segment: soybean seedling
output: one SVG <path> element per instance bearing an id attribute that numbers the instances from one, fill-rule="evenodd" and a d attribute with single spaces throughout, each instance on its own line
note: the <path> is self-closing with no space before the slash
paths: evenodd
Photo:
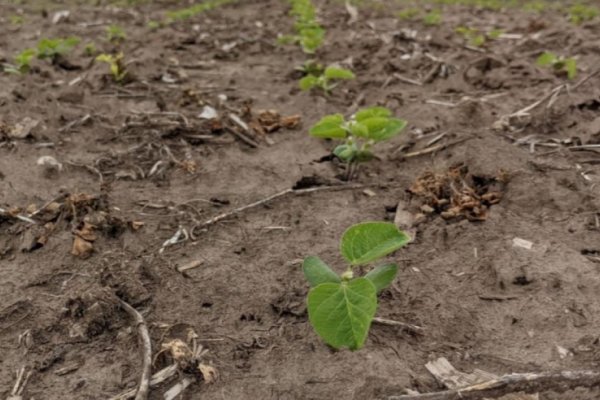
<path id="1" fill-rule="evenodd" d="M 14 64 L 8 64 L 4 65 L 4 71 L 8 73 L 17 74 L 23 74 L 29 72 L 31 65 L 31 61 L 37 53 L 36 49 L 30 48 L 23 51 L 17 55 L 14 59 Z"/>
<path id="2" fill-rule="evenodd" d="M 316 88 L 322 89 L 327 94 L 338 85 L 340 80 L 350 80 L 356 78 L 353 72 L 347 69 L 339 67 L 331 66 L 324 68 L 318 64 L 305 64 L 304 70 L 306 71 L 307 75 L 300 79 L 299 84 L 300 89 L 307 91 Z"/>
<path id="3" fill-rule="evenodd" d="M 377 308 L 377 294 L 391 284 L 397 273 L 397 265 L 393 264 L 382 265 L 373 269 L 363 277 L 354 277 L 353 267 L 369 264 L 399 249 L 410 241 L 410 237 L 391 223 L 383 222 L 364 222 L 350 227 L 342 236 L 340 247 L 341 254 L 348 261 L 349 265 L 344 273 L 338 275 L 326 264 L 316 256 L 308 256 L 303 263 L 304 274 L 311 287 L 307 297 L 307 306 L 310 322 L 318 335 L 328 344 L 337 349 L 344 347 L 354 350 L 360 349 L 364 344 Z"/>
<path id="4" fill-rule="evenodd" d="M 389 109 L 382 107 L 371 107 L 359 111 L 346 121 L 342 114 L 336 114 L 325 116 L 310 129 L 310 135 L 318 138 L 339 140 L 344 141 L 333 150 L 334 155 L 348 164 L 346 179 L 351 180 L 357 164 L 374 158 L 372 148 L 376 143 L 388 140 L 397 135 L 405 128 L 407 122 L 401 119 L 393 118 Z"/>
<path id="5" fill-rule="evenodd" d="M 441 23 L 442 19 L 442 14 L 440 10 L 433 10 L 423 16 L 423 23 L 428 26 L 433 26 L 438 25 Z"/>
<path id="6" fill-rule="evenodd" d="M 568 10 L 568 17 L 569 21 L 577 25 L 581 24 L 583 22 L 591 20 L 595 18 L 600 14 L 600 10 L 596 7 L 583 4 L 573 4 Z"/>
<path id="7" fill-rule="evenodd" d="M 494 40 L 499 38 L 503 30 L 495 29 L 488 32 L 482 32 L 478 29 L 464 26 L 459 26 L 456 30 L 457 33 L 463 36 L 467 42 L 469 46 L 480 47 L 486 44 L 490 40 Z"/>
<path id="8" fill-rule="evenodd" d="M 76 37 L 68 37 L 70 38 L 58 39 L 42 39 L 38 42 L 37 47 L 37 57 L 40 59 L 48 59 L 54 62 L 60 57 L 70 52 L 80 41 L 80 39 Z"/>
<path id="9" fill-rule="evenodd" d="M 125 40 L 126 39 L 126 35 L 124 30 L 120 27 L 116 25 L 111 25 L 106 28 L 107 36 L 107 40 L 112 43 L 115 44 L 119 44 Z"/>
<path id="10" fill-rule="evenodd" d="M 577 72 L 577 64 L 575 58 L 566 58 L 562 56 L 558 56 L 553 53 L 549 52 L 543 52 L 538 58 L 536 62 L 538 66 L 545 67 L 551 67 L 557 73 L 566 75 L 568 79 L 575 79 Z"/>
<path id="11" fill-rule="evenodd" d="M 311 0 L 291 0 L 292 6 L 290 13 L 295 19 L 294 27 L 296 32 L 296 35 L 284 35 L 279 38 L 279 43 L 297 43 L 301 46 L 303 51 L 308 54 L 314 54 L 316 50 L 320 47 L 324 39 L 325 31 L 316 20 L 316 11 Z"/>
<path id="12" fill-rule="evenodd" d="M 84 54 L 89 57 L 93 57 L 96 53 L 97 55 L 97 50 L 96 45 L 92 42 L 88 43 L 87 43 L 84 48 Z"/>
<path id="13" fill-rule="evenodd" d="M 103 53 L 97 56 L 95 60 L 109 64 L 110 72 L 115 82 L 120 83 L 125 79 L 128 73 L 123 62 L 123 53 L 119 53 L 115 55 Z"/>

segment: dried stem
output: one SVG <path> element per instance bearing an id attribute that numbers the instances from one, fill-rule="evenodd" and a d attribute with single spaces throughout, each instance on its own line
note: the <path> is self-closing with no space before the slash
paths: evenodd
<path id="1" fill-rule="evenodd" d="M 485 398 L 491 399 L 501 397 L 511 393 L 521 392 L 534 393 L 552 390 L 561 393 L 579 387 L 593 387 L 600 386 L 600 372 L 590 371 L 560 371 L 558 372 L 526 373 L 516 373 L 502 376 L 488 381 L 457 389 L 452 389 L 438 392 L 395 396 L 390 396 L 387 400 L 481 400 Z"/>
<path id="2" fill-rule="evenodd" d="M 197 230 L 204 229 L 220 221 L 250 209 L 263 205 L 281 197 L 283 197 L 289 194 L 300 195 L 319 191 L 338 190 L 344 190 L 355 189 L 364 187 L 364 185 L 339 185 L 337 186 L 321 186 L 304 189 L 299 189 L 297 190 L 289 188 L 260 200 L 234 209 L 230 211 L 220 214 L 200 224 L 193 226 L 190 231 L 190 235 L 193 240 L 195 240 Z"/>
<path id="3" fill-rule="evenodd" d="M 151 372 L 152 354 L 151 342 L 147 325 L 142 315 L 134 308 L 126 302 L 122 300 L 119 300 L 121 307 L 134 319 L 137 326 L 139 336 L 141 340 L 143 353 L 142 372 L 136 395 L 135 396 L 135 400 L 146 400 L 149 392 Z"/>

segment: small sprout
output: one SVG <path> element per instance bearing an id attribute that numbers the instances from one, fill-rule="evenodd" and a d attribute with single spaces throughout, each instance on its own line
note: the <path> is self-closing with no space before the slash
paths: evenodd
<path id="1" fill-rule="evenodd" d="M 461 26 L 456 28 L 456 32 L 464 37 L 464 38 L 470 46 L 477 47 L 481 47 L 485 45 L 489 40 L 495 40 L 499 38 L 503 31 L 499 29 L 495 29 L 487 33 L 483 32 L 476 28 Z"/>
<path id="2" fill-rule="evenodd" d="M 543 12 L 547 7 L 547 5 L 545 1 L 541 0 L 536 0 L 526 3 L 523 7 L 523 9 L 530 12 L 539 13 Z"/>
<path id="3" fill-rule="evenodd" d="M 96 59 L 97 61 L 104 62 L 109 64 L 110 72 L 115 82 L 119 83 L 123 82 L 126 77 L 128 73 L 124 65 L 123 60 L 124 56 L 123 53 L 118 53 L 117 55 L 107 54 L 104 53 L 97 56 Z"/>
<path id="4" fill-rule="evenodd" d="M 562 56 L 558 56 L 553 53 L 549 52 L 544 52 L 537 58 L 536 64 L 541 67 L 552 67 L 555 73 L 562 74 L 566 75 L 568 79 L 574 79 L 577 74 L 577 63 L 575 58 L 566 58 Z"/>
<path id="5" fill-rule="evenodd" d="M 423 16 L 423 23 L 428 26 L 433 26 L 438 25 L 441 23 L 442 19 L 442 14 L 440 10 L 434 10 L 430 12 Z"/>
<path id="6" fill-rule="evenodd" d="M 14 25 L 22 25 L 24 21 L 24 17 L 19 15 L 11 15 L 9 18 L 11 24 Z"/>
<path id="7" fill-rule="evenodd" d="M 350 264 L 345 273 L 338 275 L 320 259 L 314 256 L 307 257 L 303 263 L 304 274 L 311 287 L 307 297 L 309 320 L 316 332 L 326 343 L 337 349 L 344 347 L 354 350 L 360 349 L 364 344 L 377 308 L 377 295 L 392 283 L 396 276 L 398 268 L 394 263 L 376 267 L 363 277 L 354 277 L 353 267 L 369 264 L 401 248 L 410 241 L 410 237 L 391 223 L 383 222 L 364 222 L 350 227 L 342 236 L 340 247 L 341 254 Z"/>
<path id="8" fill-rule="evenodd" d="M 382 107 L 371 107 L 359 111 L 346 122 L 342 114 L 336 114 L 325 116 L 310 129 L 310 135 L 318 138 L 340 140 L 345 141 L 334 149 L 333 154 L 341 160 L 349 164 L 347 180 L 352 179 L 353 166 L 358 163 L 371 160 L 374 156 L 371 150 L 376 143 L 388 140 L 398 135 L 408 123 L 404 120 L 392 117 L 389 109 Z"/>
<path id="9" fill-rule="evenodd" d="M 91 57 L 96 55 L 97 51 L 95 44 L 92 42 L 85 44 L 84 53 L 85 55 Z"/>
<path id="10" fill-rule="evenodd" d="M 278 42 L 282 44 L 293 43 L 297 43 L 301 46 L 303 51 L 308 54 L 314 54 L 321 45 L 325 35 L 325 31 L 316 20 L 316 11 L 311 0 L 291 0 L 292 4 L 292 9 L 290 13 L 295 19 L 294 28 L 297 34 L 280 36 Z"/>
<path id="11" fill-rule="evenodd" d="M 112 43 L 115 44 L 119 44 L 125 40 L 126 39 L 126 35 L 124 29 L 116 25 L 111 25 L 106 28 L 107 36 L 107 40 Z"/>
<path id="12" fill-rule="evenodd" d="M 398 18 L 402 20 L 412 20 L 416 18 L 419 14 L 420 12 L 418 8 L 407 8 L 397 13 Z"/>
<path id="13" fill-rule="evenodd" d="M 20 53 L 14 58 L 14 65 L 8 64 L 4 65 L 4 71 L 8 73 L 17 74 L 24 74 L 30 71 L 30 67 L 31 61 L 37 53 L 36 49 L 30 48 L 24 50 Z"/>
<path id="14" fill-rule="evenodd" d="M 316 88 L 320 88 L 327 94 L 334 88 L 339 84 L 332 81 L 349 80 L 356 78 L 353 72 L 344 68 L 332 66 L 322 69 L 322 66 L 316 65 L 316 67 L 310 67 L 306 69 L 307 75 L 299 81 L 299 88 L 307 91 Z"/>
<path id="15" fill-rule="evenodd" d="M 161 22 L 152 20 L 147 22 L 147 27 L 152 30 L 156 30 L 162 27 L 162 26 Z"/>
<path id="16" fill-rule="evenodd" d="M 208 11 L 225 4 L 230 3 L 236 0 L 208 0 L 198 4 L 185 8 L 173 11 L 166 12 L 166 19 L 165 23 L 168 24 L 178 21 L 186 20 L 196 16 L 204 12 Z"/>
<path id="17" fill-rule="evenodd" d="M 500 38 L 500 36 L 504 33 L 503 30 L 499 29 L 494 29 L 487 33 L 487 37 L 490 39 L 496 40 Z"/>
<path id="18" fill-rule="evenodd" d="M 63 39 L 43 39 L 38 42 L 37 49 L 37 57 L 40 59 L 48 59 L 54 62 L 59 56 L 63 56 L 71 51 L 80 41 L 80 39 L 76 37 L 71 37 Z"/>
<path id="19" fill-rule="evenodd" d="M 596 7 L 592 6 L 588 6 L 584 4 L 573 4 L 568 10 L 568 17 L 569 21 L 577 25 L 595 18 L 600 14 L 600 10 Z"/>

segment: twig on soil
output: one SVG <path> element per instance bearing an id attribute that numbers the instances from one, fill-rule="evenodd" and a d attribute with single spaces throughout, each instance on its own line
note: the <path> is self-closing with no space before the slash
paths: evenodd
<path id="1" fill-rule="evenodd" d="M 387 326 L 398 327 L 415 334 L 424 335 L 424 329 L 423 327 L 399 321 L 382 318 L 376 317 L 373 319 L 373 323 Z"/>
<path id="2" fill-rule="evenodd" d="M 159 250 L 159 254 L 162 254 L 166 248 L 180 243 L 185 241 L 189 239 L 189 236 L 187 230 L 181 226 L 179 226 L 178 229 L 172 237 L 168 239 L 164 242 Z"/>
<path id="3" fill-rule="evenodd" d="M 461 388 L 429 393 L 394 396 L 390 396 L 387 400 L 479 400 L 487 398 L 496 398 L 517 392 L 534 393 L 550 390 L 561 393 L 579 387 L 591 387 L 600 386 L 600 372 L 592 371 L 561 371 L 557 372 L 527 373 L 515 373 L 502 376 L 495 379 Z"/>
<path id="4" fill-rule="evenodd" d="M 187 387 L 193 383 L 194 382 L 190 379 L 186 377 L 181 380 L 181 381 L 177 383 L 166 392 L 164 394 L 164 400 L 172 400 L 174 399 L 184 391 Z"/>
<path id="5" fill-rule="evenodd" d="M 178 368 L 177 364 L 173 364 L 155 373 L 152 377 L 150 381 L 150 387 L 156 386 L 162 383 L 176 374 Z M 110 398 L 109 400 L 125 400 L 129 399 L 134 398 L 137 390 L 136 388 L 124 392 L 120 394 Z"/>
<path id="6" fill-rule="evenodd" d="M 94 174 L 98 175 L 100 183 L 104 183 L 104 178 L 102 174 L 99 170 L 94 167 L 90 165 L 73 162 L 69 161 L 65 161 L 64 163 L 69 165 L 86 169 Z"/>
<path id="7" fill-rule="evenodd" d="M 472 137 L 465 137 L 451 142 L 430 147 L 418 151 L 407 153 L 400 156 L 403 158 L 409 158 L 423 155 L 433 153 L 464 142 L 468 140 L 472 139 Z"/>
<path id="8" fill-rule="evenodd" d="M 468 50 L 475 52 L 482 53 L 486 53 L 486 51 L 485 50 L 478 47 L 476 47 L 468 45 L 462 45 L 462 47 Z"/>
<path id="9" fill-rule="evenodd" d="M 10 394 L 6 400 L 23 400 L 23 397 L 21 395 L 33 371 L 29 371 L 26 375 L 25 372 L 25 366 L 17 370 L 16 380 L 15 384 Z"/>
<path id="10" fill-rule="evenodd" d="M 400 81 L 410 84 L 418 86 L 423 86 L 423 83 L 419 81 L 408 78 L 396 73 L 394 73 L 393 76 Z"/>
<path id="11" fill-rule="evenodd" d="M 231 133 L 247 144 L 254 148 L 256 148 L 259 146 L 257 142 L 252 139 L 245 134 L 240 132 L 235 129 L 228 129 Z M 249 133 L 250 130 L 247 124 L 243 121 L 236 115 L 230 112 L 229 119 L 242 129 L 243 129 L 245 133 Z"/>
<path id="12" fill-rule="evenodd" d="M 5 209 L 0 207 L 0 215 L 4 215 L 4 216 L 13 218 L 32 224 L 37 224 L 37 222 L 29 217 L 18 214 L 14 215 L 9 212 L 9 211 Z"/>
<path id="13" fill-rule="evenodd" d="M 152 357 L 152 350 L 148 327 L 142 315 L 134 308 L 125 301 L 119 299 L 119 302 L 122 308 L 135 320 L 137 327 L 139 336 L 141 340 L 143 351 L 142 373 L 135 397 L 135 400 L 147 400 L 150 384 Z"/>
<path id="14" fill-rule="evenodd" d="M 321 186 L 304 189 L 296 189 L 289 188 L 260 200 L 234 209 L 230 211 L 220 214 L 202 223 L 193 226 L 190 231 L 190 236 L 194 241 L 196 238 L 196 234 L 197 230 L 204 229 L 220 221 L 245 211 L 270 202 L 274 200 L 289 194 L 300 195 L 319 191 L 336 190 L 347 190 L 361 188 L 365 185 L 355 185 L 322 186 Z"/>
<path id="15" fill-rule="evenodd" d="M 28 215 L 29 218 L 33 217 L 44 211 L 45 209 L 53 203 L 60 201 L 68 197 L 70 195 L 67 193 L 63 193 L 58 196 L 47 202 L 39 208 L 29 214 Z"/>
<path id="16" fill-rule="evenodd" d="M 506 126 L 510 126 L 510 122 L 512 118 L 526 117 L 530 115 L 530 112 L 537 108 L 548 100 L 547 108 L 549 108 L 555 103 L 564 88 L 568 93 L 576 90 L 589 80 L 591 79 L 600 73 L 600 68 L 580 80 L 579 82 L 572 86 L 566 84 L 562 84 L 554 88 L 540 99 L 521 109 L 510 114 L 502 116 L 501 118 L 494 123 L 494 127 L 498 129 Z"/>
<path id="17" fill-rule="evenodd" d="M 204 260 L 194 260 L 192 261 L 177 267 L 176 270 L 181 273 L 185 272 L 192 269 L 196 268 L 203 264 Z"/>

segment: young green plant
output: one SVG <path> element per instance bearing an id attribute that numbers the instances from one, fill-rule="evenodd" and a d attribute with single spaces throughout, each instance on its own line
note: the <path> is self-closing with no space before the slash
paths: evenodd
<path id="1" fill-rule="evenodd" d="M 362 277 L 355 277 L 353 267 L 369 264 L 399 249 L 410 241 L 410 237 L 391 223 L 383 222 L 364 222 L 350 227 L 342 236 L 340 247 L 341 254 L 348 261 L 349 265 L 344 273 L 338 275 L 326 264 L 316 256 L 307 257 L 303 263 L 304 274 L 311 287 L 307 297 L 307 306 L 310 322 L 317 333 L 326 343 L 337 349 L 346 347 L 352 350 L 360 349 L 364 344 L 377 308 L 377 294 L 391 284 L 397 273 L 397 267 L 394 263 L 378 266 Z"/>
<path id="2" fill-rule="evenodd" d="M 459 34 L 463 36 L 466 41 L 468 45 L 475 47 L 481 47 L 485 45 L 489 40 L 495 40 L 499 38 L 503 30 L 495 29 L 488 32 L 482 32 L 478 29 L 464 26 L 459 26 L 455 31 Z"/>
<path id="3" fill-rule="evenodd" d="M 122 83 L 126 78 L 128 73 L 125 67 L 123 60 L 124 56 L 122 52 L 115 55 L 103 53 L 97 56 L 95 60 L 109 64 L 110 72 L 115 82 Z"/>
<path id="4" fill-rule="evenodd" d="M 442 21 L 442 14 L 441 10 L 433 10 L 423 16 L 423 23 L 428 26 L 434 26 L 439 25 Z"/>
<path id="5" fill-rule="evenodd" d="M 342 114 L 329 115 L 324 117 L 309 130 L 310 135 L 318 138 L 344 141 L 333 150 L 334 155 L 348 164 L 346 179 L 351 180 L 357 163 L 371 160 L 374 156 L 372 149 L 376 143 L 388 140 L 399 134 L 407 124 L 405 120 L 394 118 L 390 110 L 383 107 L 370 107 L 359 111 L 347 121 Z"/>
<path id="6" fill-rule="evenodd" d="M 70 37 L 68 38 L 49 39 L 45 38 L 40 40 L 37 45 L 37 57 L 40 59 L 48 59 L 53 62 L 54 62 L 60 57 L 65 55 L 70 52 L 73 48 L 79 44 L 80 39 L 76 37 Z"/>
<path id="7" fill-rule="evenodd" d="M 36 49 L 30 48 L 24 50 L 20 53 L 15 56 L 14 60 L 14 64 L 4 64 L 4 71 L 8 73 L 17 74 L 24 74 L 30 71 L 31 65 L 31 61 L 37 53 Z"/>
<path id="8" fill-rule="evenodd" d="M 119 26 L 115 25 L 111 25 L 107 27 L 106 26 L 107 40 L 110 42 L 116 45 L 120 44 L 122 42 L 126 39 L 126 34 L 124 30 L 124 29 Z"/>
<path id="9" fill-rule="evenodd" d="M 568 17 L 569 21 L 577 25 L 582 23 L 593 19 L 600 15 L 600 11 L 597 7 L 593 6 L 589 6 L 584 4 L 575 4 L 568 8 Z"/>
<path id="10" fill-rule="evenodd" d="M 297 34 L 293 35 L 284 35 L 279 38 L 279 43 L 298 43 L 306 54 L 314 54 L 321 45 L 324 39 L 325 31 L 316 20 L 316 11 L 311 0 L 291 0 L 292 6 L 290 13 L 295 19 L 294 28 Z"/>
<path id="11" fill-rule="evenodd" d="M 551 67 L 557 73 L 566 75 L 568 79 L 574 79 L 577 74 L 577 63 L 575 58 L 567 58 L 562 56 L 558 56 L 553 53 L 549 52 L 543 52 L 538 58 L 536 62 L 538 66 L 545 67 Z"/>
<path id="12" fill-rule="evenodd" d="M 299 84 L 300 89 L 307 91 L 316 88 L 323 90 L 327 94 L 329 94 L 331 90 L 337 86 L 341 80 L 348 80 L 355 79 L 355 76 L 353 72 L 344 68 L 333 66 L 329 66 L 323 69 L 323 67 L 317 64 L 316 66 L 310 68 L 306 68 L 305 71 L 307 75 L 300 79 Z"/>

